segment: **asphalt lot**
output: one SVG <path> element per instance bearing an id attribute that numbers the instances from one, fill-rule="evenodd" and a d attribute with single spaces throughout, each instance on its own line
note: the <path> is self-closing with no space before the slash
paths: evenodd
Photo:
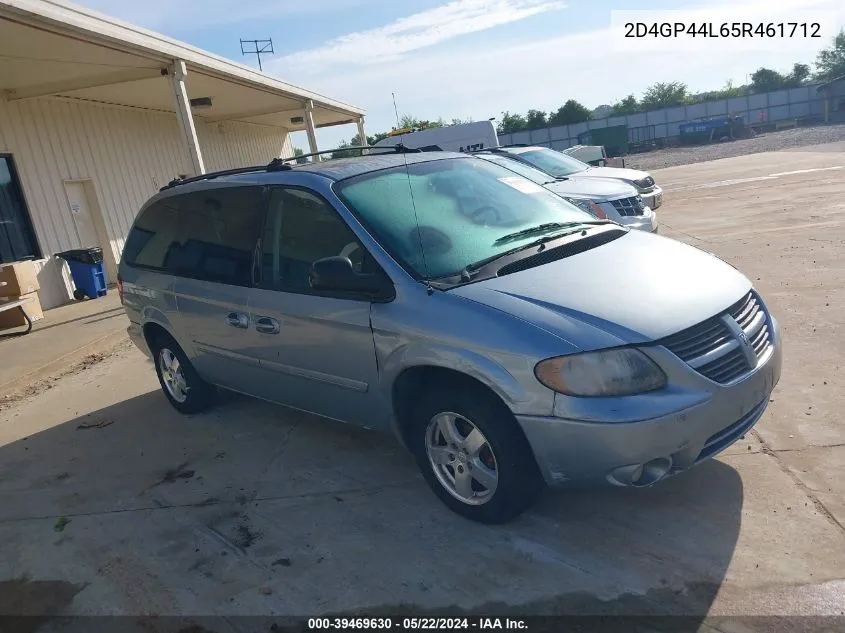
<path id="1" fill-rule="evenodd" d="M 653 172 L 667 194 L 659 215 L 664 233 L 718 254 L 752 278 L 785 330 L 784 371 L 769 408 L 754 432 L 716 459 L 652 489 L 549 491 L 534 510 L 507 526 L 478 526 L 449 513 L 430 493 L 410 458 L 392 439 L 231 395 L 208 414 L 182 418 L 159 392 L 152 365 L 128 345 L 110 357 L 0 412 L 0 613 L 169 615 L 310 615 L 341 612 L 420 612 L 439 609 L 523 613 L 678 613 L 696 615 L 828 615 L 845 613 L 845 427 L 841 413 L 845 397 L 845 291 L 845 151 L 810 150 L 751 155 Z M 236 620 L 218 620 L 214 631 L 240 630 Z"/>

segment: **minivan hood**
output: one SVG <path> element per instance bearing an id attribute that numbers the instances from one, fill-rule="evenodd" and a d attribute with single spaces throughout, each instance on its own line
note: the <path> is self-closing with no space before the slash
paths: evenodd
<path id="1" fill-rule="evenodd" d="M 576 172 L 578 176 L 598 177 L 620 179 L 633 182 L 648 177 L 648 173 L 643 171 L 626 168 L 604 167 L 592 167 L 582 172 Z"/>
<path id="2" fill-rule="evenodd" d="M 625 235 L 595 248 L 550 263 L 514 273 L 457 287 L 450 292 L 503 311 L 555 334 L 585 351 L 624 344 L 654 341 L 692 326 L 723 311 L 740 299 L 751 289 L 751 282 L 733 267 L 710 254 L 675 240 L 641 231 L 627 231 Z"/>
<path id="3" fill-rule="evenodd" d="M 546 188 L 556 194 L 564 197 L 568 195 L 584 197 L 599 201 L 606 200 L 614 200 L 625 197 L 637 196 L 638 192 L 634 187 L 613 179 L 582 177 L 575 175 L 566 179 L 547 184 Z"/>

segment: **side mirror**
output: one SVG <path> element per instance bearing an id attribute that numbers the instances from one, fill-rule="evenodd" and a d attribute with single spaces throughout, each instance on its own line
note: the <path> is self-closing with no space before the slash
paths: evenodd
<path id="1" fill-rule="evenodd" d="M 368 295 L 376 299 L 386 300 L 393 297 L 393 287 L 389 280 L 381 274 L 372 274 L 356 273 L 349 258 L 342 256 L 332 256 L 315 261 L 311 266 L 309 273 L 309 280 L 311 287 L 315 290 L 338 292 L 358 293 Z"/>

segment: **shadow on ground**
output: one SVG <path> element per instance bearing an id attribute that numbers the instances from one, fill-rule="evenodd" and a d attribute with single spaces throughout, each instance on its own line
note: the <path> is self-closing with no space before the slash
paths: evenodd
<path id="1" fill-rule="evenodd" d="M 686 628 L 693 631 L 709 609 L 723 580 L 737 541 L 743 502 L 743 485 L 735 470 L 715 460 L 649 490 L 606 489 L 549 491 L 534 510 L 506 526 L 479 526 L 449 513 L 429 492 L 408 455 L 389 437 L 314 418 L 232 395 L 207 414 L 183 417 L 173 411 L 159 392 L 150 392 L 0 448 L 0 538 L 4 542 L 0 568 L 0 614 L 49 617 L 65 614 L 187 615 L 450 614 L 686 615 Z M 246 630 L 244 621 L 236 627 L 213 618 L 202 625 L 210 631 Z M 179 630 L 166 618 L 158 618 L 143 630 Z M 33 630 L 40 619 L 18 620 L 18 631 Z"/>

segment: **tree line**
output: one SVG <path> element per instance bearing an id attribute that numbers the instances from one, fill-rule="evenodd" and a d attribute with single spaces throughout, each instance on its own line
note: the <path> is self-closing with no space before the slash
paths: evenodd
<path id="1" fill-rule="evenodd" d="M 497 133 L 502 134 L 539 129 L 552 126 L 580 123 L 593 119 L 632 114 L 670 107 L 695 104 L 719 99 L 764 93 L 787 88 L 799 87 L 812 80 L 828 81 L 845 76 L 845 28 L 833 38 L 832 47 L 819 51 L 812 70 L 809 64 L 795 63 L 789 72 L 784 73 L 763 66 L 750 75 L 748 83 L 736 87 L 729 79 L 721 89 L 694 93 L 682 81 L 658 82 L 648 87 L 639 98 L 631 94 L 611 105 L 604 105 L 592 110 L 573 99 L 569 99 L 555 111 L 546 112 L 538 109 L 530 109 L 524 114 L 504 112 L 497 124 Z M 397 129 L 437 127 L 472 122 L 472 119 L 452 119 L 448 123 L 442 118 L 431 120 L 419 119 L 407 114 L 400 118 Z M 357 152 L 343 149 L 360 145 L 360 140 L 356 134 L 350 141 L 342 141 L 331 158 L 338 158 L 357 154 Z M 388 136 L 388 131 L 367 136 L 367 144 L 372 145 Z M 302 150 L 295 149 L 295 155 L 302 156 Z"/>
<path id="2" fill-rule="evenodd" d="M 638 100 L 634 93 L 609 106 L 600 106 L 592 111 L 575 100 L 569 100 L 554 113 L 531 109 L 524 115 L 504 112 L 497 128 L 499 134 L 539 129 L 552 126 L 584 122 L 594 118 L 625 115 L 746 95 L 764 93 L 787 88 L 799 87 L 811 80 L 827 81 L 845 76 L 845 28 L 833 38 L 832 46 L 819 52 L 814 64 L 815 71 L 807 64 L 795 63 L 789 72 L 783 73 L 763 66 L 750 75 L 748 83 L 736 86 L 729 80 L 722 89 L 693 93 L 682 81 L 658 82 L 648 87 Z"/>

